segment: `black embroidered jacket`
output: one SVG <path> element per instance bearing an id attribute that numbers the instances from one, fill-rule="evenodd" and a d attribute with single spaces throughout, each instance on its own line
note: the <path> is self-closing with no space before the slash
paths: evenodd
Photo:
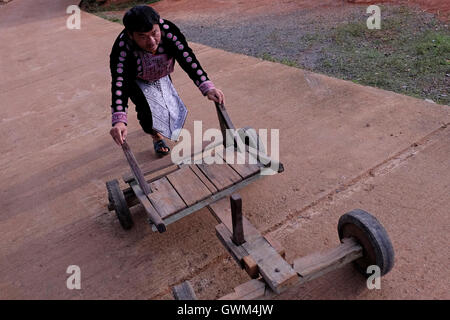
<path id="1" fill-rule="evenodd" d="M 112 80 L 111 86 L 112 100 L 111 108 L 112 116 L 112 125 L 118 122 L 127 123 L 127 115 L 129 92 L 128 88 L 130 83 L 138 78 L 148 81 L 153 81 L 165 76 L 173 71 L 175 59 L 204 95 L 214 86 L 201 66 L 187 42 L 184 36 L 176 25 L 168 20 L 164 19 L 160 19 L 159 24 L 161 31 L 161 40 L 154 55 L 139 48 L 129 36 L 125 29 L 118 36 L 113 46 L 110 56 L 110 65 Z"/>

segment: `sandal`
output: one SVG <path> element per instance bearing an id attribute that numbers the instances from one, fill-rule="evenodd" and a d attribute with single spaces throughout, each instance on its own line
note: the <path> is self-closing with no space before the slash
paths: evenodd
<path id="1" fill-rule="evenodd" d="M 164 141 L 164 140 L 161 139 L 161 140 L 154 142 L 154 146 L 155 152 L 159 154 L 166 155 L 170 152 L 170 148 L 168 147 Z M 163 148 L 165 148 L 168 150 L 166 151 L 162 151 Z"/>

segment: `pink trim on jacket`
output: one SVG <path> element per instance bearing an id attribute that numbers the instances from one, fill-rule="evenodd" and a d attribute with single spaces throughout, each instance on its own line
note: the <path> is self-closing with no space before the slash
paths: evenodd
<path id="1" fill-rule="evenodd" d="M 127 124 L 127 113 L 125 112 L 116 112 L 112 114 L 112 125 L 113 127 L 115 123 L 119 122 L 123 122 L 123 123 Z"/>
<path id="2" fill-rule="evenodd" d="M 199 88 L 203 95 L 205 96 L 209 90 L 214 89 L 215 89 L 213 82 L 208 80 L 200 84 L 198 88 Z"/>

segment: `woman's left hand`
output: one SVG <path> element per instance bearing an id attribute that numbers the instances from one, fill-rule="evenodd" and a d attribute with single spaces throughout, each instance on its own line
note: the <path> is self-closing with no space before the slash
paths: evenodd
<path id="1" fill-rule="evenodd" d="M 214 89 L 209 90 L 206 95 L 207 95 L 208 99 L 216 102 L 221 104 L 225 102 L 224 99 L 225 99 L 224 96 L 223 92 L 219 89 L 214 88 Z"/>

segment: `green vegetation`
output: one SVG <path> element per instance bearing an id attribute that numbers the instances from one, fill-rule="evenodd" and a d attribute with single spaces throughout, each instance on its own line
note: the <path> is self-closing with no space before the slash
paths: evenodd
<path id="1" fill-rule="evenodd" d="M 261 59 L 273 62 L 281 63 L 282 64 L 293 67 L 299 67 L 298 63 L 295 61 L 287 58 L 279 59 L 272 56 L 271 54 L 267 53 L 263 53 L 260 57 Z"/>
<path id="2" fill-rule="evenodd" d="M 299 58 L 303 53 L 291 58 L 279 58 L 266 52 L 258 56 L 262 59 L 291 66 L 304 68 L 364 85 L 372 86 L 424 99 L 429 99 L 442 104 L 450 104 L 450 33 L 447 26 L 436 19 L 413 11 L 407 7 L 382 7 L 382 12 L 387 15 L 382 17 L 381 30 L 368 30 L 365 19 L 358 22 L 346 23 L 326 31 L 321 30 L 303 35 L 300 40 L 302 45 L 305 49 L 318 48 L 316 63 L 312 66 L 303 65 Z M 274 41 L 278 40 L 276 32 L 269 35 L 269 40 Z"/>
<path id="3" fill-rule="evenodd" d="M 322 50 L 322 56 L 316 70 L 317 71 L 365 85 L 374 86 L 412 96 L 431 99 L 437 103 L 450 104 L 449 90 L 450 74 L 450 34 L 448 27 L 435 20 L 424 21 L 416 14 L 404 8 L 396 10 L 393 15 L 382 20 L 381 30 L 369 30 L 364 22 L 346 24 L 338 26 L 332 36 L 332 44 Z"/>
<path id="4" fill-rule="evenodd" d="M 119 23 L 123 25 L 122 19 L 123 17 L 124 11 L 129 9 L 137 5 L 147 5 L 160 1 L 158 0 L 154 0 L 140 1 L 136 0 L 115 4 L 111 4 L 105 5 L 106 1 L 92 0 L 81 0 L 80 6 L 83 10 L 96 15 L 104 19 L 114 22 Z"/>
<path id="5" fill-rule="evenodd" d="M 102 12 L 101 12 L 94 13 L 94 14 L 104 19 L 108 20 L 112 22 L 119 23 L 123 25 L 122 19 L 117 16 L 117 15 L 113 13 L 114 14 L 109 14 Z"/>

